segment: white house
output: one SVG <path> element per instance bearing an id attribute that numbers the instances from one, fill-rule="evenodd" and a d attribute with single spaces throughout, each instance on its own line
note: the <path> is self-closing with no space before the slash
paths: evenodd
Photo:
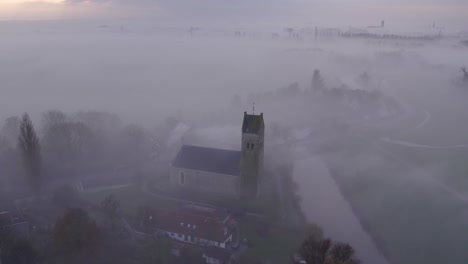
<path id="1" fill-rule="evenodd" d="M 225 249 L 229 243 L 233 241 L 233 231 L 228 225 L 224 217 L 217 217 L 216 214 L 198 212 L 187 208 L 183 208 L 174 211 L 170 211 L 155 209 L 148 209 L 146 212 L 144 224 L 146 225 L 146 229 L 156 235 L 163 235 L 171 239 L 182 242 L 204 246 L 212 246 Z"/>

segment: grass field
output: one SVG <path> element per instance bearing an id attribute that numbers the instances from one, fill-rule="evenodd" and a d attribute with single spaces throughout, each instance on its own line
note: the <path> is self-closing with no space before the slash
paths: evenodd
<path id="1" fill-rule="evenodd" d="M 430 149 L 414 148 L 390 144 L 385 143 L 381 146 L 393 155 L 399 157 L 411 168 L 430 171 L 430 176 L 432 177 L 460 193 L 468 194 L 468 149 Z"/>
<path id="2" fill-rule="evenodd" d="M 256 259 L 270 260 L 272 263 L 277 264 L 290 263 L 292 254 L 296 253 L 304 237 L 302 230 L 290 230 L 282 228 L 273 227 L 261 222 L 240 221 L 241 239 L 247 238 L 249 246 L 245 254 Z"/>
<path id="3" fill-rule="evenodd" d="M 395 139 L 407 141 L 425 145 L 438 146 L 446 146 L 464 144 L 468 144 L 468 115 L 466 115 L 466 102 L 455 102 L 443 106 L 437 105 L 431 105 L 426 107 L 424 113 L 419 115 L 415 118 L 410 119 L 411 123 L 405 123 L 401 128 L 399 133 L 395 133 L 391 137 Z"/>
<path id="4" fill-rule="evenodd" d="M 455 157 L 459 157 L 461 153 L 423 153 L 426 155 L 414 155 L 404 150 L 391 149 L 391 154 L 374 147 L 369 147 L 366 153 L 342 156 L 342 160 L 334 160 L 328 164 L 334 168 L 333 173 L 344 195 L 350 202 L 362 225 L 372 236 L 380 247 L 393 263 L 410 264 L 416 263 L 435 264 L 440 263 L 465 264 L 468 259 L 468 253 L 465 249 L 468 244 L 468 204 L 434 182 L 434 169 L 428 165 L 445 156 L 448 161 Z"/>

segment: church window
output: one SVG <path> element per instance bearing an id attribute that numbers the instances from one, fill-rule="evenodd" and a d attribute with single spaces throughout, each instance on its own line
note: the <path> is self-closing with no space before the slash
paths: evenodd
<path id="1" fill-rule="evenodd" d="M 251 147 L 252 151 L 254 148 L 254 144 L 252 142 Z"/>
<path id="2" fill-rule="evenodd" d="M 250 149 L 250 143 L 247 143 L 247 149 Z"/>
<path id="3" fill-rule="evenodd" d="M 184 172 L 180 172 L 180 184 L 183 185 L 185 184 L 185 176 Z"/>

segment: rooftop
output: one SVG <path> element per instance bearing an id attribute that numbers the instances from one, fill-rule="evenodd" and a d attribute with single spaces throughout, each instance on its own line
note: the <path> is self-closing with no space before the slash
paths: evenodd
<path id="1" fill-rule="evenodd" d="M 185 145 L 184 144 L 172 163 L 173 167 L 202 171 L 228 175 L 239 176 L 240 174 L 240 170 L 241 152 L 239 151 L 219 149 Z"/>
<path id="2" fill-rule="evenodd" d="M 181 209 L 173 211 L 154 209 L 148 210 L 146 215 L 148 227 L 170 232 L 187 235 L 191 236 L 220 242 L 224 242 L 229 236 L 231 232 L 226 225 L 214 218 L 201 214 L 194 213 L 192 210 L 186 209 Z"/>
<path id="3" fill-rule="evenodd" d="M 4 227 L 7 226 L 24 222 L 26 222 L 24 218 L 21 214 L 12 212 L 4 211 L 2 212 L 0 212 L 0 227 Z"/>
<path id="4" fill-rule="evenodd" d="M 213 218 L 217 220 L 219 222 L 227 223 L 230 219 L 230 215 L 226 210 L 218 208 L 215 208 L 204 206 L 192 204 L 188 204 L 184 206 L 183 205 L 182 210 L 185 210 L 191 214 L 193 214 L 208 218 Z"/>

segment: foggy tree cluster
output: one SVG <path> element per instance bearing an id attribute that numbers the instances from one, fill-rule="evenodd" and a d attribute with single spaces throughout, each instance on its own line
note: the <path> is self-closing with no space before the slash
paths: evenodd
<path id="1" fill-rule="evenodd" d="M 344 84 L 337 87 L 331 87 L 327 86 L 319 70 L 315 70 L 313 76 L 311 89 L 314 95 L 327 102 L 333 104 L 333 106 L 343 108 L 359 116 L 367 118 L 372 115 L 376 115 L 377 118 L 382 118 L 397 115 L 402 109 L 398 101 L 391 97 L 386 95 L 381 91 L 377 89 L 367 90 L 362 88 L 354 89 Z M 369 86 L 371 76 L 366 72 L 365 72 L 358 76 L 359 83 L 364 87 Z"/>
<path id="2" fill-rule="evenodd" d="M 29 241 L 24 238 L 20 237 L 10 230 L 6 228 L 0 228 L 0 254 L 2 259 L 5 263 L 24 264 L 34 263 L 37 258 L 37 253 L 34 249 Z"/>
<path id="3" fill-rule="evenodd" d="M 36 194 L 39 194 L 41 188 L 42 166 L 41 148 L 38 137 L 35 130 L 32 122 L 30 119 L 28 114 L 24 114 L 21 122 L 20 129 L 20 133 L 18 137 L 18 146 L 23 160 L 25 172 L 29 182 L 30 182 L 31 186 Z"/>
<path id="4" fill-rule="evenodd" d="M 310 104 L 320 104 L 324 111 L 339 113 L 343 119 L 361 119 L 366 120 L 372 118 L 376 119 L 383 118 L 388 118 L 400 114 L 403 110 L 401 104 L 394 98 L 385 94 L 372 84 L 372 77 L 369 73 L 365 72 L 356 77 L 358 84 L 363 88 L 352 88 L 345 84 L 336 86 L 328 85 L 320 70 L 317 69 L 313 71 L 311 84 L 309 89 L 301 89 L 300 84 L 296 82 L 271 92 L 258 93 L 249 95 L 249 101 L 253 102 L 270 103 L 276 101 L 280 101 L 286 98 L 296 98 L 301 97 L 308 98 Z"/>
<path id="5" fill-rule="evenodd" d="M 160 141 L 155 132 L 134 124 L 124 125 L 117 115 L 103 112 L 81 112 L 71 115 L 67 115 L 61 111 L 53 110 L 42 114 L 40 122 L 33 123 L 27 114 L 20 118 L 16 116 L 9 117 L 4 122 L 0 131 L 0 168 L 4 182 L 8 179 L 17 183 L 25 182 L 32 187 L 37 195 L 45 181 L 74 178 L 74 176 L 93 175 L 105 173 L 123 171 L 140 172 L 145 165 L 157 160 L 160 150 Z M 23 174 L 27 177 L 19 177 Z"/>
<path id="6" fill-rule="evenodd" d="M 321 224 L 331 230 L 338 230 L 332 238 L 347 237 L 363 260 L 374 251 L 359 242 L 360 229 L 351 223 L 355 217 L 385 254 L 404 263 L 465 263 L 466 255 L 462 248 L 467 231 L 465 210 L 466 202 L 466 151 L 462 149 L 466 140 L 466 94 L 453 87 L 468 87 L 468 73 L 461 66 L 466 64 L 467 32 L 455 39 L 419 36 L 407 37 L 396 32 L 374 34 L 352 29 L 334 39 L 323 40 L 326 34 L 334 34 L 333 28 L 317 30 L 313 25 L 291 27 L 294 23 L 284 23 L 266 35 L 252 28 L 211 30 L 204 28 L 162 29 L 152 24 L 143 26 L 119 21 L 118 26 L 108 23 L 96 26 L 95 22 L 82 26 L 79 22 L 37 23 L 29 33 L 19 25 L 4 25 L 13 32 L 1 45 L 4 55 L 2 77 L 2 118 L 28 111 L 32 117 L 13 116 L 0 121 L 0 189 L 0 205 L 9 193 L 11 200 L 30 196 L 29 191 L 51 196 L 60 209 L 86 206 L 87 213 L 66 211 L 81 221 L 66 221 L 78 233 L 82 225 L 94 230 L 94 218 L 104 233 L 115 222 L 117 232 L 127 200 L 118 195 L 98 198 L 94 207 L 81 201 L 74 181 L 133 173 L 139 180 L 138 191 L 145 187 L 144 171 L 147 164 L 166 163 L 178 148 L 167 151 L 166 146 L 183 138 L 190 145 L 195 137 L 201 145 L 238 148 L 239 117 L 256 103 L 256 112 L 264 111 L 267 123 L 266 142 L 273 148 L 267 153 L 276 157 L 270 163 L 290 162 L 295 164 L 310 157 L 324 159 L 333 176 L 324 171 L 315 172 L 316 163 L 305 169 L 308 179 L 331 178 L 341 189 L 336 191 L 313 181 L 298 180 L 298 186 L 307 186 L 301 194 L 303 209 L 314 221 L 325 215 Z M 355 263 L 352 248 L 322 239 L 318 228 L 308 225 L 306 233 L 321 238 L 305 241 L 302 252 L 312 263 Z M 338 207 L 329 207 L 335 200 L 325 199 L 330 210 L 325 210 L 304 193 L 317 193 L 321 189 L 335 193 L 354 209 L 352 216 L 327 221 L 328 213 L 343 210 Z M 140 254 L 154 261 L 165 261 L 166 244 L 152 243 Z M 13 258 L 23 246 L 20 242 L 6 245 L 0 234 L 0 249 Z M 162 126 L 153 129 L 153 121 L 172 111 L 181 111 L 177 118 L 167 118 Z M 105 109 L 118 112 L 120 116 L 103 112 L 72 112 L 76 109 Z M 112 247 L 109 255 L 114 256 L 132 247 L 126 243 L 122 248 Z M 54 231 L 58 233 L 64 218 L 62 211 Z M 54 95 L 58 91 L 62 92 L 58 101 L 40 95 Z M 47 107 L 58 108 L 64 112 L 53 110 L 38 116 Z M 192 124 L 180 124 L 181 115 Z M 142 125 L 127 124 L 121 120 L 130 120 Z M 25 100 L 26 95 L 39 99 Z M 152 175 L 168 175 L 166 171 Z M 433 241 L 445 243 L 443 248 Z M 428 247 L 434 254 L 425 254 Z M 232 100 L 224 100 L 234 93 Z"/>
<path id="7" fill-rule="evenodd" d="M 78 257 L 83 255 L 96 254 L 102 239 L 98 228 L 94 220 L 89 216 L 87 212 L 82 209 L 77 208 L 73 208 L 66 211 L 64 215 L 59 219 L 57 221 L 52 232 L 52 241 L 58 255 L 62 255 L 65 259 Z"/>
<path id="8" fill-rule="evenodd" d="M 335 243 L 328 239 L 318 239 L 313 236 L 309 236 L 311 237 L 305 239 L 301 246 L 300 251 L 300 255 L 305 259 L 306 263 L 315 264 L 358 264 L 361 262 L 354 257 L 355 252 L 354 250 L 350 245 L 343 243 Z"/>
<path id="9" fill-rule="evenodd" d="M 101 208 L 103 212 L 106 216 L 111 224 L 111 228 L 114 229 L 116 220 L 120 217 L 121 213 L 120 202 L 113 195 L 109 195 L 105 197 L 105 198 L 101 203 Z"/>

